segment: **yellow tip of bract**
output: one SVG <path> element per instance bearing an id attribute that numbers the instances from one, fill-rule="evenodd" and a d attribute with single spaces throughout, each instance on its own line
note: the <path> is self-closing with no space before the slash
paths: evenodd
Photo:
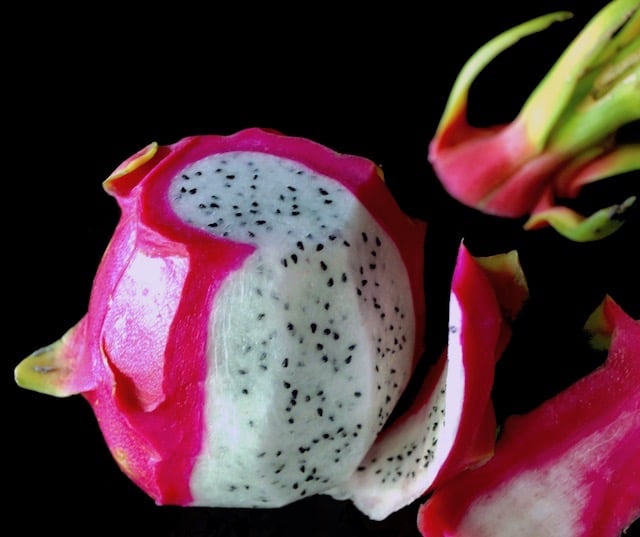
<path id="1" fill-rule="evenodd" d="M 590 337 L 590 343 L 593 348 L 597 350 L 607 350 L 610 345 L 613 328 L 612 324 L 607 318 L 605 314 L 604 309 L 607 298 L 605 298 L 589 317 L 584 326 L 585 331 L 589 333 Z"/>
<path id="2" fill-rule="evenodd" d="M 518 253 L 515 249 L 509 252 L 483 257 L 475 257 L 476 260 L 483 268 L 488 277 L 493 281 L 496 295 L 506 317 L 511 320 L 515 319 L 523 306 L 529 295 L 529 290 L 527 281 L 521 265 Z"/>
<path id="3" fill-rule="evenodd" d="M 157 152 L 158 148 L 158 142 L 153 142 L 133 155 L 118 166 L 103 183 L 104 189 L 111 194 L 117 194 L 121 190 L 120 185 L 123 178 L 128 176 L 153 158 Z"/>
<path id="4" fill-rule="evenodd" d="M 554 207 L 537 213 L 531 216 L 524 226 L 525 229 L 534 229 L 548 225 L 552 226 L 556 231 L 565 237 L 576 242 L 588 242 L 601 239 L 610 235 L 623 225 L 623 220 L 619 217 L 636 202 L 636 196 L 631 196 L 622 203 L 601 209 L 587 218 L 566 207 Z"/>
<path id="5" fill-rule="evenodd" d="M 61 363 L 59 350 L 62 344 L 60 340 L 35 352 L 23 360 L 14 370 L 15 381 L 20 387 L 48 395 L 60 397 L 65 397 L 73 394 L 66 387 L 66 380 L 71 372 L 65 364 Z"/>

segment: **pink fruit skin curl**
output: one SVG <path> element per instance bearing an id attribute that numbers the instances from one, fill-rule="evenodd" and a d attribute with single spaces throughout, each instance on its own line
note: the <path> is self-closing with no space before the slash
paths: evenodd
<path id="1" fill-rule="evenodd" d="M 572 537 L 616 537 L 640 516 L 640 322 L 630 317 L 608 296 L 603 304 L 604 320 L 612 330 L 608 359 L 604 365 L 526 415 L 510 417 L 497 444 L 495 456 L 485 465 L 460 475 L 438 490 L 420 509 L 418 517 L 419 529 L 424 537 L 488 537 L 548 535 Z"/>

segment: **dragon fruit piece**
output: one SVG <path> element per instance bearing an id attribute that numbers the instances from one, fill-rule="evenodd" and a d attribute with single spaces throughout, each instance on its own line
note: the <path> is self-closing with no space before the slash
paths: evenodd
<path id="1" fill-rule="evenodd" d="M 594 341 L 600 346 L 609 342 L 608 359 L 603 365 L 528 414 L 509 418 L 497 443 L 495 456 L 483 466 L 461 474 L 436 491 L 419 510 L 418 525 L 424 537 L 458 536 L 493 537 L 550 535 L 568 537 L 616 537 L 640 517 L 640 404 L 640 321 L 630 318 L 609 296 L 587 323 L 595 330 Z"/>
<path id="2" fill-rule="evenodd" d="M 529 216 L 524 229 L 538 229 L 549 225 L 571 240 L 580 241 L 596 240 L 611 234 L 621 226 L 623 215 L 637 201 L 635 196 L 585 217 L 568 207 L 556 204 L 556 198 L 567 199 L 576 198 L 585 184 L 640 169 L 640 143 L 617 143 L 619 129 L 640 119 L 640 44 L 637 38 L 640 31 L 640 12 L 637 0 L 614 0 L 602 9 L 574 40 L 529 98 L 515 119 L 510 124 L 476 128 L 467 122 L 467 97 L 474 79 L 493 58 L 523 37 L 547 28 L 551 23 L 569 18 L 571 13 L 559 12 L 536 18 L 504 32 L 477 51 L 464 66 L 454 85 L 436 133 L 429 146 L 429 158 L 440 181 L 449 194 L 462 203 L 491 215 L 512 218 Z"/>
<path id="3" fill-rule="evenodd" d="M 449 310 L 449 336 L 448 347 L 428 373 L 412 406 L 383 432 L 351 478 L 344 485 L 329 492 L 337 498 L 348 498 L 371 519 L 381 520 L 407 505 L 461 471 L 482 463 L 492 456 L 495 443 L 496 420 L 491 400 L 495 366 L 511 335 L 510 323 L 517 315 L 528 295 L 527 284 L 515 251 L 484 258 L 474 258 L 462 244 L 458 253 L 452 280 Z"/>
<path id="4" fill-rule="evenodd" d="M 365 158 L 339 154 L 314 142 L 260 129 L 248 129 L 229 136 L 194 136 L 165 147 L 152 144 L 125 161 L 104 183 L 120 204 L 121 218 L 96 274 L 87 315 L 58 341 L 25 359 L 16 369 L 16 380 L 21 386 L 61 397 L 80 393 L 90 402 L 111 453 L 124 473 L 159 504 L 232 507 L 277 507 L 331 488 L 354 471 L 385 424 L 422 353 L 424 333 L 423 248 L 426 225 L 404 214 L 383 182 L 381 170 Z"/>

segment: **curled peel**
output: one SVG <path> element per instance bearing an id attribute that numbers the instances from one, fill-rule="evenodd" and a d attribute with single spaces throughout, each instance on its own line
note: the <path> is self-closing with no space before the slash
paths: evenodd
<path id="1" fill-rule="evenodd" d="M 491 537 L 555 535 L 570 537 L 617 537 L 640 516 L 640 393 L 637 388 L 640 377 L 640 322 L 629 317 L 609 296 L 591 316 L 584 327 L 592 334 L 592 344 L 599 349 L 608 346 L 608 358 L 602 366 L 527 414 L 509 417 L 497 442 L 495 456 L 484 465 L 457 476 L 435 492 L 419 510 L 418 525 L 424 537 Z"/>

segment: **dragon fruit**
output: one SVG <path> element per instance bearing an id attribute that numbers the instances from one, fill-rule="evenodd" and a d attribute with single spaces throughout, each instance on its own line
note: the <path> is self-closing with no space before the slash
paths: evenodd
<path id="1" fill-rule="evenodd" d="M 395 202 L 382 179 L 381 170 L 365 158 L 339 154 L 313 142 L 260 129 L 248 129 L 229 136 L 194 136 L 165 147 L 151 144 L 121 164 L 103 184 L 120 204 L 122 215 L 95 277 L 88 314 L 57 342 L 26 359 L 15 371 L 19 385 L 59 396 L 82 393 L 93 408 L 109 448 L 122 470 L 159 504 L 276 507 L 330 488 L 354 470 L 391 414 L 422 352 L 424 319 L 423 264 L 424 222 L 409 218 Z"/>
<path id="2" fill-rule="evenodd" d="M 596 240 L 615 232 L 623 224 L 623 213 L 635 204 L 636 196 L 630 196 L 620 203 L 599 210 L 587 217 L 556 201 L 576 198 L 585 185 L 606 178 L 640 170 L 640 144 L 626 141 L 618 143 L 620 130 L 640 118 L 640 60 L 639 51 L 640 13 L 638 0 L 613 0 L 598 13 L 575 39 L 529 98 L 515 119 L 507 125 L 475 127 L 467 122 L 467 96 L 475 78 L 493 58 L 523 37 L 546 28 L 555 21 L 565 20 L 571 13 L 559 12 L 537 18 L 513 28 L 493 39 L 473 55 L 462 69 L 455 83 L 436 132 L 429 146 L 429 158 L 438 177 L 446 191 L 458 201 L 491 215 L 512 218 L 529 217 L 523 226 L 527 229 L 538 229 L 550 225 L 564 236 L 576 241 Z"/>
<path id="3" fill-rule="evenodd" d="M 395 202 L 381 178 L 380 169 L 364 158 L 338 154 L 316 143 L 260 129 L 248 129 L 229 136 L 195 136 L 169 146 L 150 145 L 124 162 L 105 182 L 105 189 L 116 197 L 123 213 L 96 275 L 87 315 L 58 341 L 24 359 L 15 371 L 20 386 L 56 396 L 82 394 L 92 407 L 114 459 L 125 474 L 160 505 L 276 508 L 316 493 L 351 500 L 369 517 L 379 519 L 415 500 L 433 484 L 492 456 L 496 422 L 489 399 L 495 362 L 509 339 L 509 323 L 528 294 L 515 252 L 477 259 L 461 246 L 452 284 L 450 346 L 428 375 L 418 397 L 406 413 L 392 416 L 424 350 L 424 302 L 423 277 L 425 223 L 408 217 Z"/>
<path id="4" fill-rule="evenodd" d="M 458 536 L 493 537 L 548 535 L 572 537 L 617 537 L 640 516 L 640 392 L 637 387 L 640 376 L 640 322 L 630 317 L 608 296 L 587 323 L 598 346 L 609 345 L 609 355 L 605 364 L 526 415 L 510 417 L 497 444 L 495 456 L 485 465 L 460 475 L 443 486 L 419 509 L 419 527 L 424 537 Z"/>

